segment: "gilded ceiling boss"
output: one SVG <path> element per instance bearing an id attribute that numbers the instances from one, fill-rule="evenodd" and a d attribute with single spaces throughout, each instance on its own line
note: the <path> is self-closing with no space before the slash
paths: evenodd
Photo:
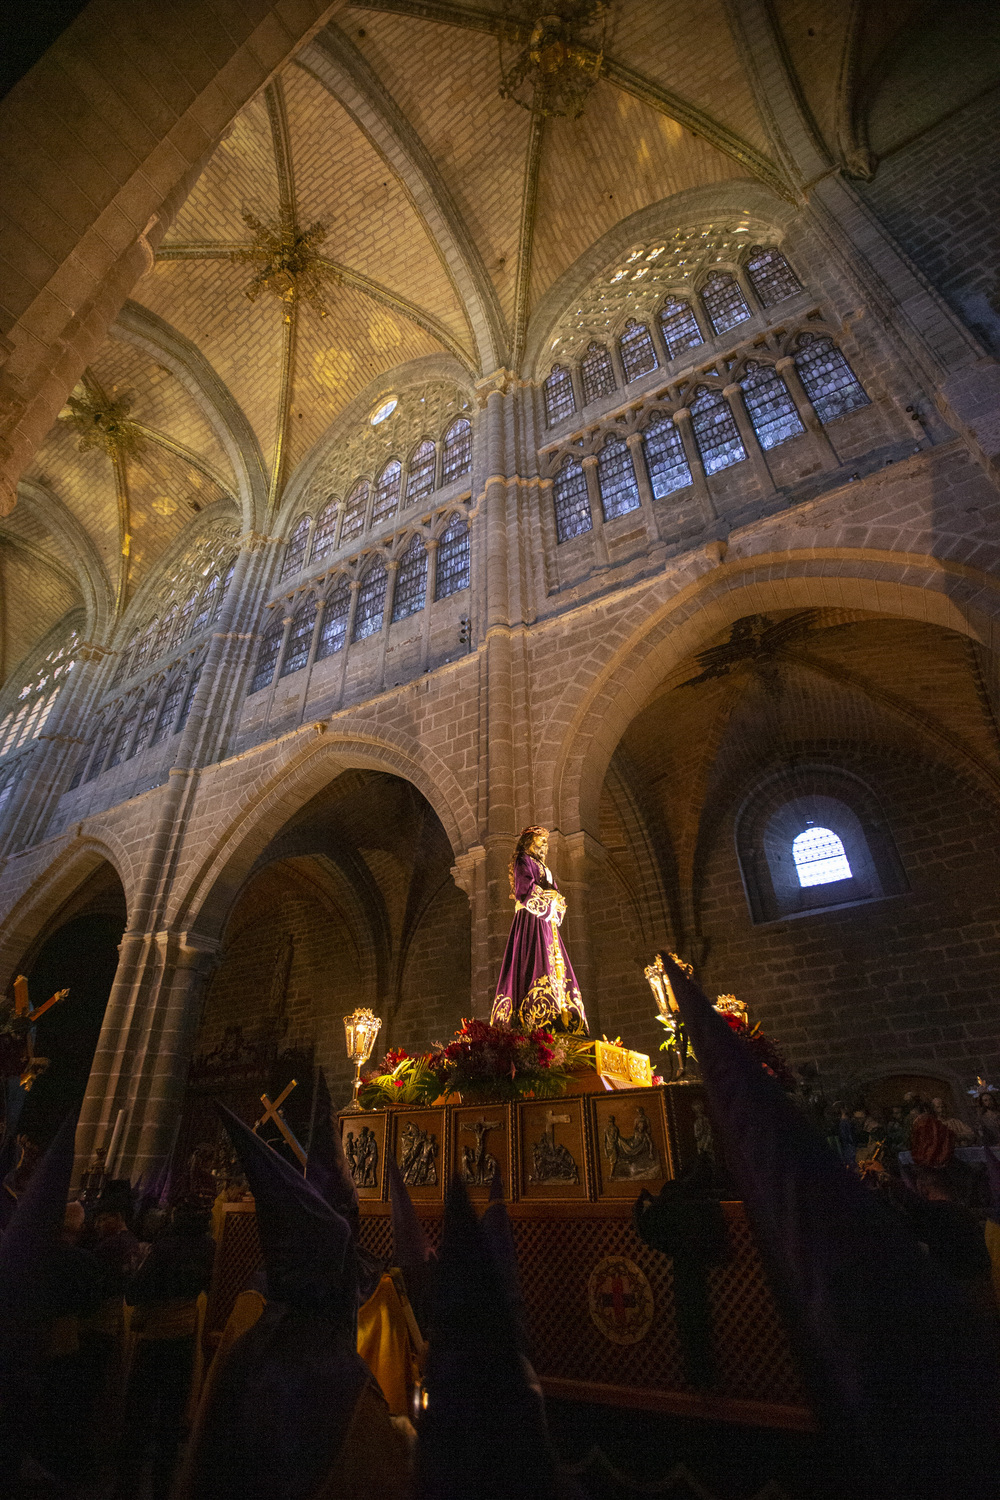
<path id="1" fill-rule="evenodd" d="M 509 867 L 511 898 L 515 903 L 515 913 L 505 952 L 491 1018 L 493 1022 L 514 1022 L 530 1029 L 543 1025 L 570 1032 L 587 1032 L 587 1023 L 579 987 L 559 931 L 567 906 L 546 863 L 548 848 L 548 829 L 532 825 L 520 834 Z"/>

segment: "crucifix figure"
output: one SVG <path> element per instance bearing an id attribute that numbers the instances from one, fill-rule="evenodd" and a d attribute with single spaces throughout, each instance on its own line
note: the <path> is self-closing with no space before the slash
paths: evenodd
<path id="1" fill-rule="evenodd" d="M 19 1081 L 26 1093 L 38 1077 L 48 1069 L 50 1059 L 38 1056 L 34 1053 L 35 1024 L 49 1009 L 66 998 L 70 992 L 68 988 L 56 992 L 40 1006 L 32 1008 L 29 997 L 28 982 L 25 976 L 19 974 L 14 981 L 14 1033 L 24 1038 L 24 1065 Z"/>
<path id="2" fill-rule="evenodd" d="M 476 1145 L 463 1148 L 463 1159 L 461 1169 L 462 1180 L 469 1185 L 484 1186 L 493 1183 L 499 1169 L 499 1164 L 496 1158 L 485 1150 L 485 1141 L 487 1134 L 501 1128 L 501 1121 L 486 1121 L 481 1119 L 475 1122 L 466 1123 L 461 1126 L 461 1130 L 476 1135 Z"/>
<path id="3" fill-rule="evenodd" d="M 555 1124 L 571 1124 L 570 1114 L 556 1114 L 549 1109 L 546 1113 L 546 1126 L 540 1138 L 532 1145 L 533 1168 L 532 1181 L 536 1183 L 566 1182 L 579 1183 L 580 1179 L 578 1166 L 568 1147 L 555 1141 Z"/>
<path id="4" fill-rule="evenodd" d="M 264 1113 L 253 1127 L 255 1133 L 268 1121 L 272 1121 L 298 1160 L 305 1171 L 307 1155 L 285 1119 L 281 1106 L 297 1085 L 297 1081 L 292 1079 L 274 1102 L 271 1101 L 266 1092 L 261 1095 L 261 1103 L 265 1106 Z"/>

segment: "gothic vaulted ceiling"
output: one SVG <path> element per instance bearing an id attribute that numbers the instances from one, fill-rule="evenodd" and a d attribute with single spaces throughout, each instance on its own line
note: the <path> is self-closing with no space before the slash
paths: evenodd
<path id="1" fill-rule="evenodd" d="M 350 403 L 379 393 L 395 368 L 432 356 L 438 371 L 444 355 L 469 385 L 500 367 L 519 368 L 532 313 L 560 277 L 620 221 L 689 189 L 755 182 L 791 196 L 769 142 L 764 111 L 728 20 L 727 0 L 616 0 L 602 73 L 579 119 L 537 117 L 499 96 L 498 1 L 391 0 L 345 7 L 241 114 L 212 154 L 75 396 L 85 424 L 117 402 L 131 442 L 124 457 L 97 443 L 80 452 L 80 422 L 57 421 L 23 483 L 18 508 L 0 527 L 0 680 L 9 676 L 70 608 L 84 606 L 90 634 L 105 640 L 138 592 L 206 512 L 231 512 L 245 529 L 266 529 L 297 466 Z M 831 137 L 837 129 L 837 92 L 853 9 L 837 0 L 777 0 L 775 12 L 819 128 Z M 322 309 L 306 301 L 292 309 L 266 291 L 248 300 L 254 266 L 232 259 L 253 237 L 244 216 L 275 224 L 283 212 L 297 235 L 317 224 Z M 887 27 L 903 24 L 918 0 L 895 0 Z"/>

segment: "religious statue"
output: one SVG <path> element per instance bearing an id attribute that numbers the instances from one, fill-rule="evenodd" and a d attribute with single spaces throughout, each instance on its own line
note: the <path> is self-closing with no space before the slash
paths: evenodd
<path id="1" fill-rule="evenodd" d="M 587 1023 L 579 987 L 559 931 L 567 906 L 545 861 L 548 853 L 548 830 L 533 825 L 520 834 L 509 868 L 511 898 L 515 903 L 515 913 L 503 961 L 491 1018 L 492 1023 L 513 1023 L 529 1030 L 542 1026 L 570 1033 L 587 1034 Z"/>
<path id="2" fill-rule="evenodd" d="M 353 1181 L 359 1187 L 373 1188 L 377 1186 L 377 1177 L 379 1152 L 378 1143 L 373 1130 L 363 1125 L 359 1138 L 355 1140 L 354 1131 L 347 1131 L 345 1141 L 345 1152 Z"/>
<path id="3" fill-rule="evenodd" d="M 609 1175 L 612 1180 L 645 1180 L 661 1176 L 659 1155 L 653 1139 L 649 1120 L 641 1104 L 637 1109 L 631 1136 L 623 1136 L 614 1114 L 610 1115 L 604 1135 L 604 1151 L 609 1164 Z"/>
<path id="4" fill-rule="evenodd" d="M 580 1183 L 579 1170 L 575 1159 L 567 1146 L 555 1140 L 555 1123 L 570 1123 L 570 1115 L 557 1115 L 549 1111 L 547 1117 L 547 1124 L 540 1137 L 532 1146 L 533 1171 L 531 1181 L 538 1184 L 565 1182 L 570 1183 Z"/>
<path id="5" fill-rule="evenodd" d="M 501 1121 L 486 1121 L 481 1119 L 477 1122 L 462 1125 L 462 1130 L 474 1134 L 476 1138 L 475 1147 L 464 1146 L 461 1173 L 462 1179 L 467 1185 L 482 1186 L 490 1186 L 499 1171 L 498 1159 L 486 1150 L 486 1138 L 488 1134 L 501 1128 Z"/>
<path id="6" fill-rule="evenodd" d="M 400 1135 L 401 1156 L 399 1165 L 404 1183 L 409 1187 L 436 1186 L 438 1181 L 436 1161 L 439 1149 L 436 1134 L 422 1130 L 412 1122 L 405 1122 Z"/>

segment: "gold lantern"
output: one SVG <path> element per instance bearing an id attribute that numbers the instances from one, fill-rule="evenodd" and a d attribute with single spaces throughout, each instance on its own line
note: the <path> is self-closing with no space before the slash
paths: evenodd
<path id="1" fill-rule="evenodd" d="M 346 1107 L 349 1112 L 361 1112 L 358 1096 L 361 1084 L 361 1068 L 370 1058 L 376 1038 L 381 1027 L 381 1020 L 369 1008 L 357 1007 L 352 1014 L 344 1017 L 347 1056 L 355 1064 L 356 1072 L 351 1103 Z"/>

